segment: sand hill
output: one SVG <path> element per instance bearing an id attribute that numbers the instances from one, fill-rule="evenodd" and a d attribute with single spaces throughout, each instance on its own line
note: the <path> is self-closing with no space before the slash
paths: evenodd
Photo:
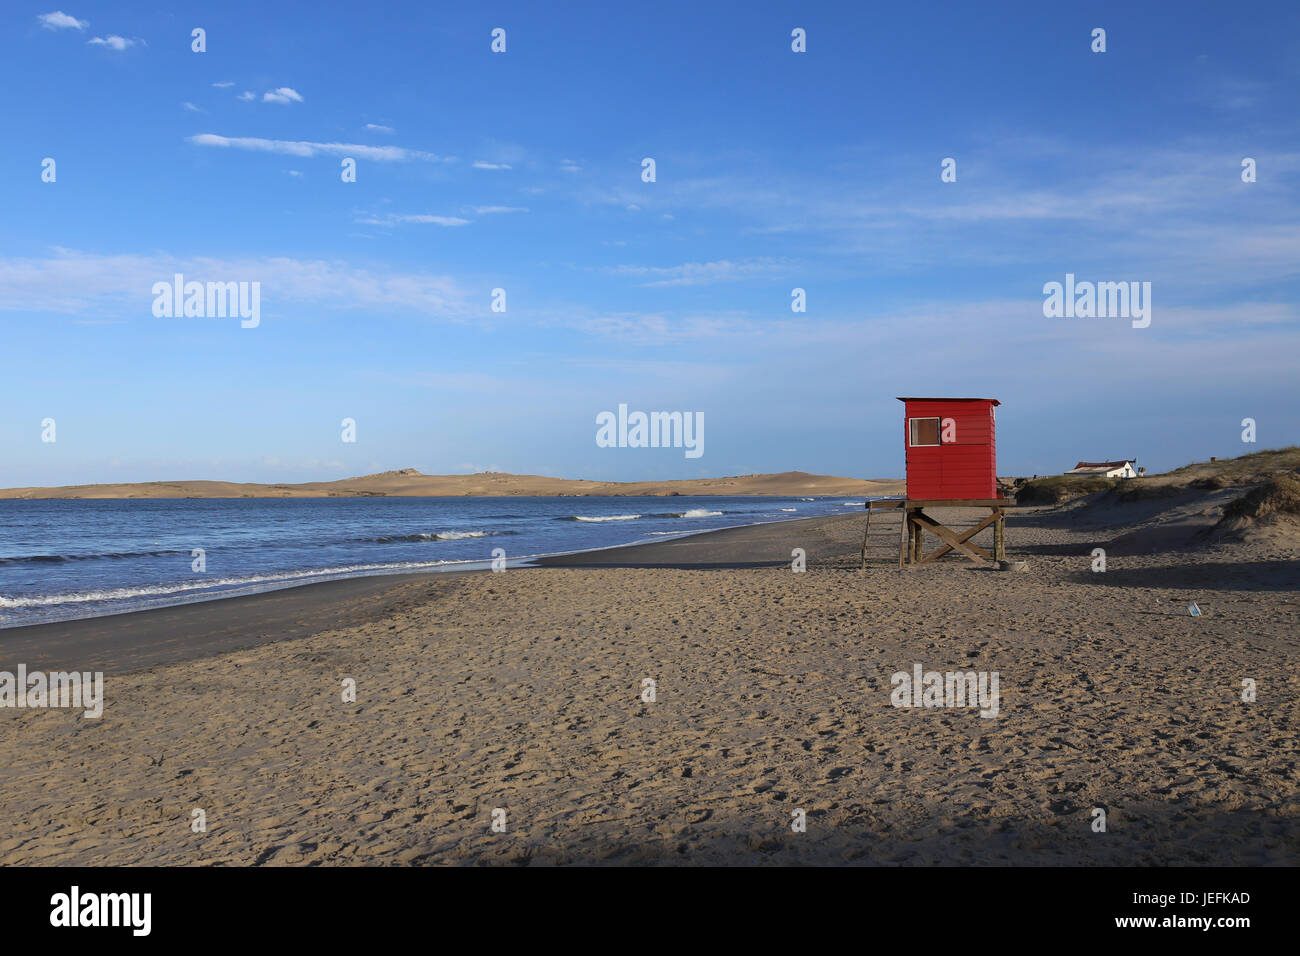
<path id="1" fill-rule="evenodd" d="M 1279 476 L 1258 486 L 1230 503 L 1224 508 L 1223 517 L 1206 536 L 1210 540 L 1249 540 L 1256 537 L 1288 542 L 1293 545 L 1300 545 L 1300 481 L 1292 474 Z"/>
<path id="2" fill-rule="evenodd" d="M 869 480 L 791 472 L 702 479 L 635 482 L 608 482 L 489 472 L 467 475 L 423 475 L 414 467 L 328 482 L 285 484 L 242 483 L 202 480 L 16 488 L 0 490 L 0 499 L 233 498 L 302 498 L 391 496 L 583 496 L 760 495 L 789 496 L 808 495 L 885 495 L 902 493 L 902 480 Z"/>
<path id="3" fill-rule="evenodd" d="M 1300 549 L 1300 447 L 1254 453 L 1234 459 L 1198 463 L 1156 476 L 1129 480 L 1055 475 L 1020 485 L 1017 498 L 1019 505 L 1055 504 L 1055 512 L 1076 528 L 1128 526 L 1105 546 L 1109 553 L 1128 555 L 1199 549 L 1227 543 L 1259 543 L 1275 549 Z"/>

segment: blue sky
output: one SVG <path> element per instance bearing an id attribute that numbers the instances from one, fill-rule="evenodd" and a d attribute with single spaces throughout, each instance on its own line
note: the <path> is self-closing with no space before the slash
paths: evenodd
<path id="1" fill-rule="evenodd" d="M 1300 346 L 1300 6 L 1294 3 L 836 4 L 498 4 L 69 3 L 4 6 L 0 58 L 8 133 L 1 156 L 0 313 L 5 351 L 0 388 L 0 486 L 197 478 L 282 481 L 325 479 L 411 466 L 433 474 L 488 470 L 627 480 L 802 470 L 869 477 L 902 475 L 901 394 L 998 397 L 1000 473 L 1056 473 L 1083 459 L 1135 455 L 1151 469 L 1300 442 L 1296 378 Z M 1136 330 L 1126 318 L 1044 318 L 1042 286 L 1069 273 L 1082 280 L 1151 282 L 1152 325 Z M 260 281 L 262 321 L 154 317 L 152 286 L 178 272 L 198 281 Z M 706 450 L 597 448 L 595 415 L 617 408 L 703 412 Z M 1258 445 L 1241 443 L 1244 417 L 1257 420 Z M 357 182 L 340 181 L 342 158 L 356 158 Z M 939 181 L 943 158 L 956 159 L 957 182 Z M 206 53 L 191 52 L 192 28 L 206 29 Z M 807 30 L 807 53 L 791 51 L 793 28 Z M 793 288 L 806 289 L 807 312 L 790 311 Z M 490 311 L 492 289 L 506 289 L 506 313 Z M 1242 158 L 1256 160 L 1257 182 L 1241 181 Z M 341 419 L 355 419 L 357 442 L 341 441 Z M 642 182 L 642 158 L 655 158 L 657 182 Z M 506 29 L 506 53 L 489 49 L 495 27 Z M 1090 51 L 1095 27 L 1106 29 L 1106 53 Z M 43 419 L 56 420 L 57 442 L 41 442 Z M 56 160 L 56 182 L 41 182 L 43 158 Z"/>

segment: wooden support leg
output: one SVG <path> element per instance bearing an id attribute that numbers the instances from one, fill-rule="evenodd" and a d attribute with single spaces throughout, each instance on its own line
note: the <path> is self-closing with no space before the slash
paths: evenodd
<path id="1" fill-rule="evenodd" d="M 861 568 L 865 570 L 867 561 L 868 538 L 869 538 L 871 519 L 871 510 L 868 503 L 866 514 L 866 523 L 862 545 L 861 560 Z"/>
<path id="2" fill-rule="evenodd" d="M 1004 524 L 1005 518 L 1003 512 L 999 511 L 997 514 L 996 522 L 994 526 L 994 555 L 996 560 L 1005 560 L 1005 535 Z"/>

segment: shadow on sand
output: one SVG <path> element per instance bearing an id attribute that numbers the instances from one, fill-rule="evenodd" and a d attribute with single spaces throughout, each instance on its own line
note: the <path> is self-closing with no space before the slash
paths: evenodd
<path id="1" fill-rule="evenodd" d="M 1112 561 L 1105 573 L 1095 573 L 1085 569 L 1068 576 L 1073 582 L 1116 587 L 1153 588 L 1199 588 L 1233 591 L 1300 591 L 1300 572 L 1295 561 L 1280 560 L 1222 561 L 1125 568 Z"/>

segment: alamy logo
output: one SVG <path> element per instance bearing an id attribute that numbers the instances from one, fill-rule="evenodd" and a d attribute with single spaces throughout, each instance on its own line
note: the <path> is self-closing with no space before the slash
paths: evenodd
<path id="1" fill-rule="evenodd" d="M 89 719 L 97 719 L 103 715 L 103 672 L 54 672 L 28 671 L 25 664 L 19 664 L 16 673 L 0 670 L 0 707 L 40 709 L 44 708 L 83 709 L 83 716 Z"/>
<path id="2" fill-rule="evenodd" d="M 151 931 L 151 893 L 81 893 L 78 886 L 73 885 L 69 893 L 56 893 L 51 898 L 50 924 L 55 927 L 130 927 L 136 937 L 148 936 Z"/>
<path id="3" fill-rule="evenodd" d="M 999 672 L 952 672 L 924 671 L 921 663 L 914 663 L 912 673 L 902 671 L 892 674 L 891 704 L 897 708 L 932 707 L 979 707 L 981 718 L 996 718 L 999 713 Z"/>
<path id="4" fill-rule="evenodd" d="M 597 430 L 596 441 L 597 447 L 640 448 L 686 448 L 685 457 L 689 459 L 700 458 L 704 452 L 703 425 L 703 412 L 628 412 L 627 404 L 619 404 L 617 413 L 602 411 L 596 415 Z"/>
<path id="5" fill-rule="evenodd" d="M 1132 318 L 1132 328 L 1147 328 L 1151 321 L 1151 282 L 1107 282 L 1075 281 L 1074 273 L 1066 273 L 1064 284 L 1055 281 L 1044 284 L 1043 316 L 1047 318 L 1092 318 Z"/>
<path id="6" fill-rule="evenodd" d="M 211 318 L 240 317 L 242 328 L 256 328 L 260 323 L 260 281 L 218 282 L 185 281 L 183 274 L 176 273 L 171 283 L 161 281 L 153 284 L 151 291 L 154 296 L 152 311 L 155 318 L 188 317 Z"/>

